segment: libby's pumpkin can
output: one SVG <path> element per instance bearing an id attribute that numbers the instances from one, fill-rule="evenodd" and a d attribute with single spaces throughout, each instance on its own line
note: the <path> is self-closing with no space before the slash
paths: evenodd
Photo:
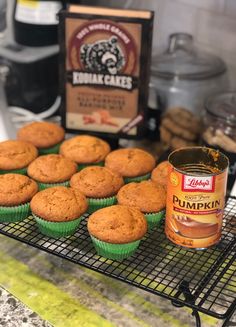
<path id="1" fill-rule="evenodd" d="M 167 186 L 167 197 L 166 212 L 165 231 L 167 238 L 174 243 L 183 247 L 201 249 L 207 248 L 219 242 L 221 234 L 225 201 L 228 167 L 228 158 L 217 150 L 204 147 L 188 147 L 176 150 L 169 155 L 169 170 Z"/>

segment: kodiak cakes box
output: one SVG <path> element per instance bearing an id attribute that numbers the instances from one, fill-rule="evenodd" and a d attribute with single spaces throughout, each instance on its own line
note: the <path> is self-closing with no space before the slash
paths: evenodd
<path id="1" fill-rule="evenodd" d="M 152 33 L 154 12 L 150 11 L 142 11 L 71 5 L 67 10 L 59 13 L 60 68 L 60 74 L 62 102 L 61 110 L 63 127 L 70 133 L 86 133 L 114 137 L 137 138 L 143 135 L 145 128 L 145 113 L 147 105 L 151 52 Z"/>

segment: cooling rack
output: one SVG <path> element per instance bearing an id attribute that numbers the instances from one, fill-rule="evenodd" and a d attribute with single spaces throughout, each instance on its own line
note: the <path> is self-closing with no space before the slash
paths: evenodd
<path id="1" fill-rule="evenodd" d="M 165 298 L 171 300 L 173 305 L 181 307 L 186 306 L 192 308 L 192 314 L 196 319 L 196 327 L 201 326 L 199 311 L 219 319 L 224 319 L 222 326 L 230 326 L 230 320 L 236 308 L 236 264 L 235 260 L 236 252 L 236 198 L 230 197 L 227 202 L 224 217 L 222 238 L 219 244 L 206 250 L 200 251 L 186 249 L 176 246 L 166 239 L 162 226 L 148 233 L 135 254 L 131 257 L 120 262 L 101 257 L 96 254 L 87 231 L 86 222 L 88 217 L 84 218 L 77 232 L 72 236 L 66 238 L 54 239 L 43 236 L 39 231 L 32 217 L 28 218 L 22 222 L 9 224 L 5 223 L 0 223 L 0 233 L 42 250 L 104 274 Z"/>

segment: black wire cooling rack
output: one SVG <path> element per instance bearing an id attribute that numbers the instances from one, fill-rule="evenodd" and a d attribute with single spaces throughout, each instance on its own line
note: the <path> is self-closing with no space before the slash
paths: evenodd
<path id="1" fill-rule="evenodd" d="M 193 309 L 193 314 L 196 318 L 196 325 L 201 326 L 198 311 L 220 319 L 225 319 L 223 326 L 227 326 L 236 308 L 236 264 L 235 260 L 236 244 L 236 198 L 230 197 L 227 202 L 224 219 L 222 238 L 219 244 L 206 250 L 200 251 L 186 249 L 176 246 L 166 239 L 162 226 L 147 234 L 136 253 L 131 257 L 121 262 L 115 261 L 98 256 L 94 249 L 87 231 L 86 225 L 87 217 L 83 220 L 77 232 L 72 236 L 66 238 L 54 239 L 44 236 L 39 232 L 32 216 L 22 222 L 8 224 L 0 223 L 0 233 L 50 253 L 135 286 L 168 299 L 176 306 L 186 306 Z"/>

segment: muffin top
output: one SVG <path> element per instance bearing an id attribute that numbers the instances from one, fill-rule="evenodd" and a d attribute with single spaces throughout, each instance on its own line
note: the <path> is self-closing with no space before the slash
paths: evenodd
<path id="1" fill-rule="evenodd" d="M 131 183 L 127 184 L 120 189 L 117 195 L 118 203 L 122 205 L 125 205 L 139 208 L 142 212 L 146 213 L 157 212 L 163 209 L 166 205 L 166 192 L 163 186 L 159 185 L 156 186 L 153 182 L 149 181 L 145 181 L 138 183 Z"/>
<path id="2" fill-rule="evenodd" d="M 52 187 L 39 192 L 31 199 L 30 205 L 32 212 L 41 218 L 50 221 L 68 221 L 73 220 L 80 217 L 86 211 L 88 206 L 86 198 L 81 192 L 75 189 L 69 188 L 62 186 Z"/>
<path id="3" fill-rule="evenodd" d="M 140 239 L 144 236 L 147 231 L 147 224 L 146 220 L 144 216 L 139 209 L 131 207 L 120 205 L 114 205 L 109 207 L 103 208 L 95 212 L 89 217 L 88 222 L 88 230 L 91 235 L 97 238 L 102 241 L 110 243 L 121 244 L 132 242 Z"/>
<path id="4" fill-rule="evenodd" d="M 29 202 L 36 193 L 38 189 L 37 183 L 28 177 L 24 175 L 18 174 L 2 174 L 4 175 L 0 175 L 0 205 L 3 206 L 14 206 L 22 204 Z"/>
<path id="5" fill-rule="evenodd" d="M 135 148 L 128 148 L 126 149 L 120 149 L 113 151 L 106 157 L 105 162 L 105 166 L 125 177 L 132 177 L 141 176 L 146 174 L 152 171 L 155 166 L 155 160 L 153 156 L 149 153 L 141 149 Z"/>
<path id="6" fill-rule="evenodd" d="M 53 146 L 57 144 L 63 140 L 65 136 L 65 132 L 63 128 L 56 124 L 48 122 L 33 122 L 31 123 L 26 125 L 19 129 L 17 133 L 17 137 L 19 140 L 26 141 L 30 142 L 38 148 L 47 148 Z"/>
<path id="7" fill-rule="evenodd" d="M 89 166 L 72 176 L 70 183 L 71 187 L 78 189 L 88 197 L 95 198 L 100 198 L 107 197 L 115 195 L 118 191 L 124 184 L 123 178 L 121 176 L 107 168 L 103 167 L 95 166 Z"/>
<path id="8" fill-rule="evenodd" d="M 110 147 L 108 143 L 99 138 L 93 136 L 85 135 L 79 135 L 63 142 L 60 148 L 60 154 L 74 161 L 79 164 L 93 163 L 97 163 L 104 160 L 107 155 L 110 151 Z"/>
<path id="9" fill-rule="evenodd" d="M 61 155 L 55 154 L 51 154 L 47 155 L 44 155 L 37 158 L 28 166 L 27 173 L 30 177 L 39 182 L 46 183 L 55 183 L 68 181 L 71 177 L 71 176 L 77 172 L 77 167 L 76 163 L 66 158 Z"/>
<path id="10" fill-rule="evenodd" d="M 156 166 L 152 172 L 151 176 L 151 180 L 156 184 L 158 185 L 158 184 L 163 186 L 165 187 L 167 186 L 168 170 L 169 166 L 169 162 L 168 161 L 164 161 L 162 162 Z"/>
<path id="11" fill-rule="evenodd" d="M 26 167 L 31 162 L 38 156 L 38 152 L 35 146 L 30 143 L 22 141 L 14 140 L 8 140 L 6 141 L 0 142 L 0 169 L 5 170 L 20 169 Z"/>

